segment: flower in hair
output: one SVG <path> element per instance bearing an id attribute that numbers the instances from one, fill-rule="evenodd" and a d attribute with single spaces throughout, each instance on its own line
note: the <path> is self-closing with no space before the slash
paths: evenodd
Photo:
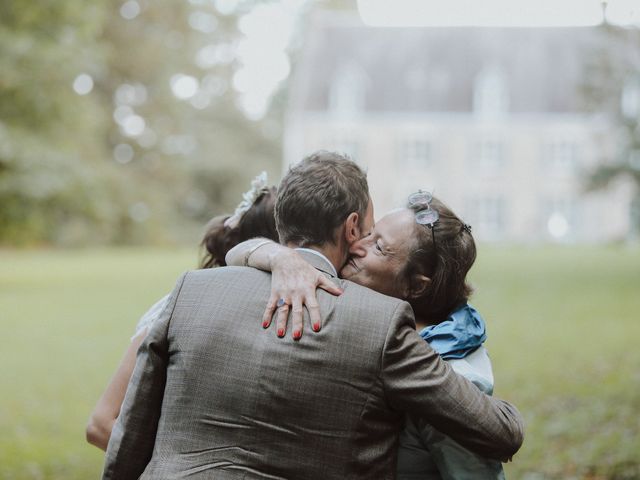
<path id="1" fill-rule="evenodd" d="M 235 228 L 237 226 L 244 215 L 267 187 L 267 174 L 264 170 L 252 180 L 250 189 L 243 194 L 243 199 L 237 207 L 233 215 L 224 222 L 224 226 L 230 228 Z"/>

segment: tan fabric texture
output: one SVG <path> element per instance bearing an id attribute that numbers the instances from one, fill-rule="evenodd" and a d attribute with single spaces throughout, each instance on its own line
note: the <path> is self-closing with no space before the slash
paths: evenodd
<path id="1" fill-rule="evenodd" d="M 275 323 L 265 331 L 260 322 L 270 291 L 270 275 L 250 268 L 230 267 L 186 273 L 178 282 L 167 307 L 140 348 L 134 373 L 106 454 L 103 479 L 292 479 L 395 479 L 397 439 L 405 413 L 421 417 L 468 448 L 484 455 L 505 460 L 513 455 L 523 441 L 523 425 L 519 414 L 511 404 L 486 396 L 454 371 L 416 334 L 413 315 L 408 304 L 340 279 L 333 280 L 345 290 L 339 298 L 318 290 L 324 328 L 318 333 L 312 332 L 307 319 L 302 340 L 276 338 Z M 306 253 L 305 257 L 324 272 L 321 258 Z"/>

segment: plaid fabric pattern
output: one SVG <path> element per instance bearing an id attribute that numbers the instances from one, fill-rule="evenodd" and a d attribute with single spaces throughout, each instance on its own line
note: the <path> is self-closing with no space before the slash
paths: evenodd
<path id="1" fill-rule="evenodd" d="M 260 321 L 270 292 L 270 274 L 239 266 L 215 269 L 188 272 L 178 282 L 163 313 L 140 348 L 134 373 L 107 451 L 103 478 L 121 480 L 141 478 L 158 480 L 188 477 L 192 479 L 395 479 L 397 439 L 405 412 L 422 418 L 479 454 L 505 459 L 513 455 L 523 440 L 520 414 L 508 403 L 486 396 L 452 370 L 417 334 L 410 305 L 340 279 L 333 279 L 345 291 L 339 298 L 317 290 L 324 325 L 320 333 L 311 332 L 307 316 L 302 340 L 276 337 L 275 324 L 263 331 Z M 321 258 L 307 253 L 304 257 L 325 273 L 329 268 Z"/>

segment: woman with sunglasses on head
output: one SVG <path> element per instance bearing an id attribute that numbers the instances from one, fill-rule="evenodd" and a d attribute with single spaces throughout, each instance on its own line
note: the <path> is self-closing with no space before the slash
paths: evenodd
<path id="1" fill-rule="evenodd" d="M 492 394 L 493 378 L 491 363 L 483 344 L 486 338 L 484 321 L 477 311 L 467 303 L 472 291 L 465 278 L 476 257 L 476 246 L 469 227 L 441 202 L 426 192 L 418 192 L 410 196 L 407 207 L 387 214 L 375 226 L 371 232 L 353 245 L 350 251 L 351 257 L 339 273 L 341 277 L 385 294 L 406 300 L 413 308 L 419 333 L 458 373 L 466 377 L 485 393 Z M 398 476 L 399 480 L 435 479 L 504 479 L 504 472 L 500 462 L 483 458 L 467 450 L 420 419 L 407 418 L 405 427 L 400 436 L 398 456 Z M 278 332 L 285 332 L 290 305 L 307 305 L 314 330 L 318 330 L 319 315 L 315 298 L 315 287 L 326 288 L 326 278 L 303 260 L 292 249 L 258 240 L 250 240 L 232 249 L 227 256 L 227 264 L 242 264 L 273 271 L 272 293 L 262 324 L 268 327 L 275 312 Z M 291 320 L 294 340 L 302 335 L 302 311 L 293 307 Z"/>
<path id="2" fill-rule="evenodd" d="M 199 268 L 212 268 L 226 265 L 225 256 L 228 251 L 240 242 L 256 237 L 264 237 L 277 241 L 274 214 L 276 188 L 267 186 L 266 174 L 264 172 L 253 180 L 251 189 L 243 195 L 243 199 L 233 215 L 224 215 L 215 217 L 208 223 L 205 234 L 201 242 L 204 253 Z M 126 390 L 136 362 L 136 354 L 149 329 L 163 311 L 169 299 L 167 295 L 154 304 L 141 318 L 129 345 L 119 366 L 93 411 L 86 429 L 86 438 L 88 442 L 106 451 L 112 429 L 119 414 Z"/>

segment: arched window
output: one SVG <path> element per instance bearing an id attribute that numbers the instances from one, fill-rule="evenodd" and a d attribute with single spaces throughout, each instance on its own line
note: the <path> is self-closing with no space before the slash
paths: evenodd
<path id="1" fill-rule="evenodd" d="M 333 78 L 330 90 L 329 101 L 329 107 L 331 111 L 342 113 L 351 113 L 363 111 L 365 107 L 366 93 L 369 81 L 367 75 L 358 65 L 352 63 L 343 66 L 339 68 Z"/>
<path id="2" fill-rule="evenodd" d="M 621 99 L 621 111 L 624 117 L 628 119 L 637 119 L 640 115 L 640 75 L 634 75 L 628 78 L 627 78 L 624 84 Z"/>
<path id="3" fill-rule="evenodd" d="M 474 112 L 483 115 L 499 115 L 507 112 L 509 107 L 509 97 L 507 79 L 504 70 L 498 66 L 494 65 L 483 68 L 476 77 L 474 84 L 474 95 L 473 100 Z"/>

